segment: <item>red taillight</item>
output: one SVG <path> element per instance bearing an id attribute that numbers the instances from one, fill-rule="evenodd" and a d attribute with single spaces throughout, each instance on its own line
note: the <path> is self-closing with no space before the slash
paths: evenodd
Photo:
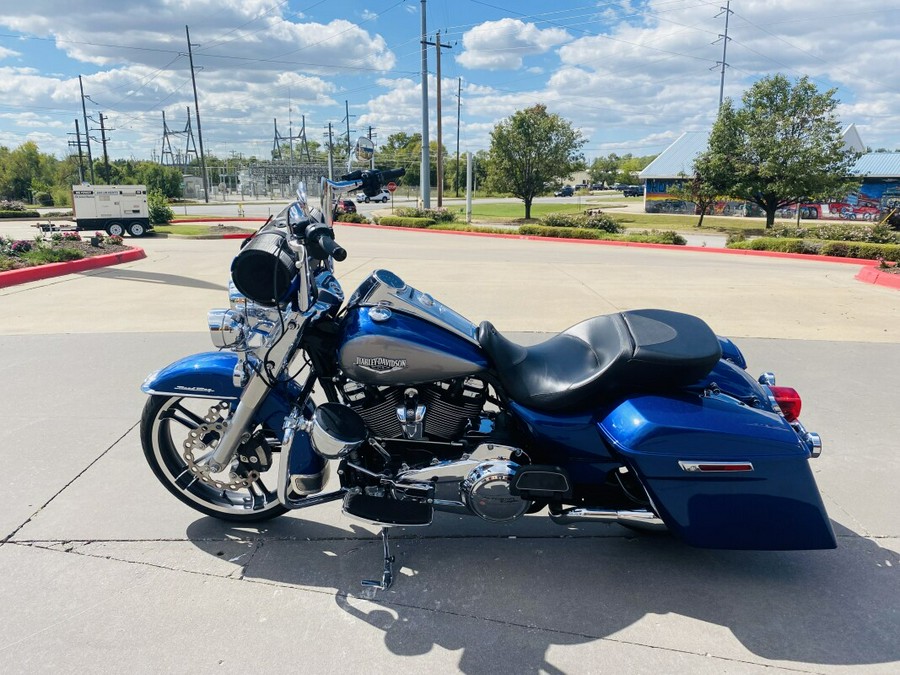
<path id="1" fill-rule="evenodd" d="M 800 396 L 796 390 L 789 387 L 775 386 L 771 386 L 770 389 L 774 398 L 788 422 L 792 422 L 798 419 L 801 411 L 802 403 Z"/>

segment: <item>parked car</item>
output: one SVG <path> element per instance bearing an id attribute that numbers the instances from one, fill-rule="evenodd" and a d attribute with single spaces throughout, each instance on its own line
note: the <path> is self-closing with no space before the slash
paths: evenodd
<path id="1" fill-rule="evenodd" d="M 340 199 L 335 203 L 334 210 L 336 214 L 347 213 L 357 213 L 357 207 L 351 199 Z"/>
<path id="2" fill-rule="evenodd" d="M 379 194 L 373 197 L 369 197 L 362 192 L 356 194 L 356 201 L 361 203 L 362 202 L 369 203 L 370 201 L 386 203 L 391 199 L 391 193 L 386 190 L 382 190 Z"/>
<path id="3" fill-rule="evenodd" d="M 554 195 L 556 197 L 569 197 L 574 195 L 574 188 L 569 185 L 565 185 L 560 190 L 555 192 Z"/>
<path id="4" fill-rule="evenodd" d="M 622 187 L 623 196 L 628 197 L 632 197 L 643 196 L 644 193 L 643 186 L 637 185 L 626 185 Z"/>

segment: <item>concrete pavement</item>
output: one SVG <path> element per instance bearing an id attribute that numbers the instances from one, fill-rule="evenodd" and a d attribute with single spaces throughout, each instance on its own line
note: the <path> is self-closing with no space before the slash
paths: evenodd
<path id="1" fill-rule="evenodd" d="M 560 528 L 535 515 L 504 527 L 439 513 L 432 528 L 395 533 L 399 577 L 393 589 L 372 601 L 361 598 L 359 579 L 380 573 L 380 546 L 373 533 L 343 518 L 336 503 L 290 514 L 259 528 L 235 528 L 200 515 L 173 499 L 148 471 L 141 453 L 136 424 L 145 398 L 138 387 L 145 374 L 185 354 L 209 349 L 204 312 L 227 304 L 227 269 L 238 242 L 142 239 L 148 257 L 142 261 L 0 290 L 1 455 L 10 499 L 0 515 L 0 603 L 0 659 L 8 672 L 214 672 L 245 667 L 319 671 L 516 673 L 675 672 L 896 672 L 900 658 L 900 460 L 896 452 L 896 413 L 900 399 L 900 298 L 895 291 L 854 281 L 854 265 L 366 229 L 338 225 L 338 238 L 351 254 L 337 270 L 347 293 L 374 268 L 385 266 L 475 321 L 487 319 L 528 341 L 592 315 L 636 307 L 658 306 L 699 314 L 718 332 L 738 339 L 755 373 L 770 369 L 804 396 L 803 422 L 825 439 L 825 453 L 812 465 L 840 540 L 837 551 L 769 553 L 714 552 L 688 548 L 666 537 L 635 536 L 616 526 Z"/>

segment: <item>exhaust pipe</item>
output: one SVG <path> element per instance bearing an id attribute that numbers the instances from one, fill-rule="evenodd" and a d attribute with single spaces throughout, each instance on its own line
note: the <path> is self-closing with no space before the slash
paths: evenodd
<path id="1" fill-rule="evenodd" d="M 660 532 L 668 530 L 664 522 L 653 512 L 645 510 L 612 510 L 577 507 L 573 507 L 555 513 L 551 511 L 548 515 L 555 524 L 564 525 L 585 522 L 598 522 L 615 523 L 635 529 Z"/>

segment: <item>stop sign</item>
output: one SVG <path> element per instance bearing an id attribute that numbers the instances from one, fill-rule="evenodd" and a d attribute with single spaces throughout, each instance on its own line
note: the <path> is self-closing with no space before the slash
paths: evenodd
<path id="1" fill-rule="evenodd" d="M 392 181 L 387 184 L 386 189 L 391 193 L 392 193 L 397 189 L 397 185 L 396 183 Z"/>

